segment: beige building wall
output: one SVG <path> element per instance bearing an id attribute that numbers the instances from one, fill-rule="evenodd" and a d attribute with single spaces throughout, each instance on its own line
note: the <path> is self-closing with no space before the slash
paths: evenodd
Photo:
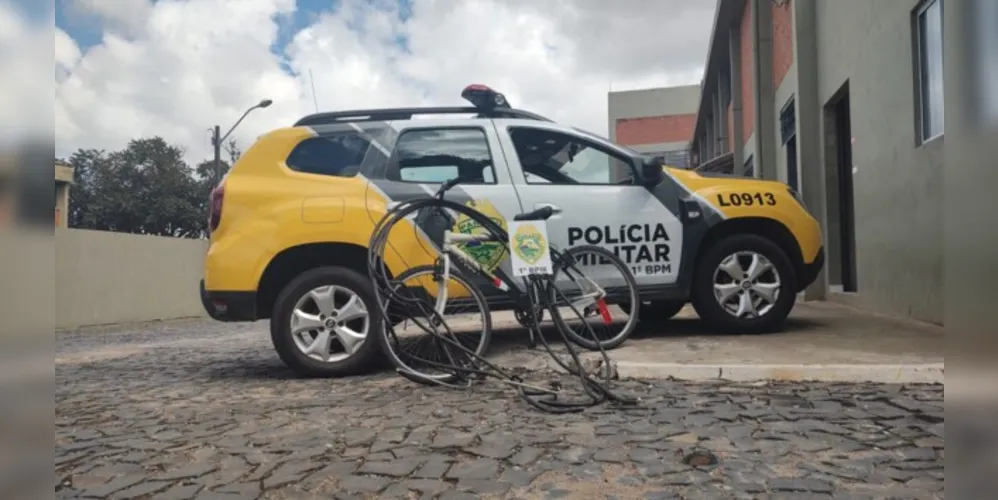
<path id="1" fill-rule="evenodd" d="M 56 228 L 55 236 L 56 329 L 66 329 L 82 326 L 206 316 L 199 299 L 199 285 L 208 241 L 73 229 Z"/>
<path id="2" fill-rule="evenodd" d="M 55 223 L 56 227 L 68 227 L 69 198 L 71 186 L 74 181 L 74 169 L 70 166 L 65 164 L 55 163 Z"/>

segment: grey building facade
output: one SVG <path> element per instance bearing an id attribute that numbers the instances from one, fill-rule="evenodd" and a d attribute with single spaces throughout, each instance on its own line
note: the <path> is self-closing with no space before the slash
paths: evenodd
<path id="1" fill-rule="evenodd" d="M 827 258 L 824 274 L 806 292 L 806 298 L 834 300 L 864 308 L 943 324 L 943 229 L 942 170 L 944 162 L 942 20 L 943 0 L 719 0 L 691 148 L 694 166 L 784 182 L 798 189 L 824 229 Z"/>

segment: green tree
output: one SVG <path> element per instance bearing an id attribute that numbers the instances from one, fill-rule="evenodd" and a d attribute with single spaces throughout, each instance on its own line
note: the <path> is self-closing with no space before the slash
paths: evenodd
<path id="1" fill-rule="evenodd" d="M 229 155 L 229 163 L 234 164 L 241 157 L 242 152 L 235 139 L 229 139 L 228 143 L 224 147 L 225 152 Z"/>
<path id="2" fill-rule="evenodd" d="M 74 169 L 74 184 L 70 190 L 68 222 L 70 227 L 89 228 L 94 228 L 98 225 L 93 206 L 95 177 L 97 172 L 106 167 L 107 156 L 103 150 L 81 149 L 74 153 L 67 161 Z"/>
<path id="3" fill-rule="evenodd" d="M 75 227 L 121 232 L 192 238 L 203 237 L 205 233 L 206 197 L 194 172 L 183 160 L 184 151 L 159 137 L 132 140 L 123 150 L 109 153 L 92 150 L 79 150 L 69 160 L 77 169 L 77 176 L 80 182 L 71 193 L 71 219 Z"/>

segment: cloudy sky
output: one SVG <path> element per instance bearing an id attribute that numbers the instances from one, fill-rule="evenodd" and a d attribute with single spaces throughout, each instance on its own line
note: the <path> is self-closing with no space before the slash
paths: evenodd
<path id="1" fill-rule="evenodd" d="M 55 128 L 58 156 L 82 147 L 116 149 L 134 137 L 159 135 L 186 148 L 191 161 L 210 155 L 208 128 L 219 122 L 224 131 L 248 107 L 266 97 L 274 101 L 272 107 L 252 113 L 233 135 L 244 147 L 263 131 L 288 124 L 314 109 L 309 73 L 314 81 L 316 102 L 321 110 L 412 105 L 461 105 L 460 90 L 468 83 L 485 83 L 507 94 L 513 104 L 600 134 L 606 134 L 606 91 L 695 83 L 701 78 L 715 4 L 713 0 L 277 0 L 55 0 Z M 30 13 L 0 9 L 0 33 L 25 22 Z M 24 5 L 38 0 L 13 0 Z"/>

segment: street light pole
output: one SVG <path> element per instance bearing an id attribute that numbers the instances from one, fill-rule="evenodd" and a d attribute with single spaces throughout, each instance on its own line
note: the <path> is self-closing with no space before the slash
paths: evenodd
<path id="1" fill-rule="evenodd" d="M 220 134 L 220 126 L 216 125 L 213 128 L 212 140 L 214 149 L 214 161 L 213 170 L 214 184 L 216 184 L 220 181 L 221 177 L 220 152 L 221 152 L 221 142 L 219 138 Z"/>
<path id="2" fill-rule="evenodd" d="M 222 144 L 225 140 L 250 112 L 258 108 L 265 108 L 271 105 L 272 101 L 268 99 L 264 99 L 257 104 L 246 110 L 243 114 L 228 131 L 225 135 L 220 137 L 220 127 L 215 125 L 212 132 L 212 141 L 214 149 L 214 180 L 216 184 L 221 181 L 221 148 Z"/>

